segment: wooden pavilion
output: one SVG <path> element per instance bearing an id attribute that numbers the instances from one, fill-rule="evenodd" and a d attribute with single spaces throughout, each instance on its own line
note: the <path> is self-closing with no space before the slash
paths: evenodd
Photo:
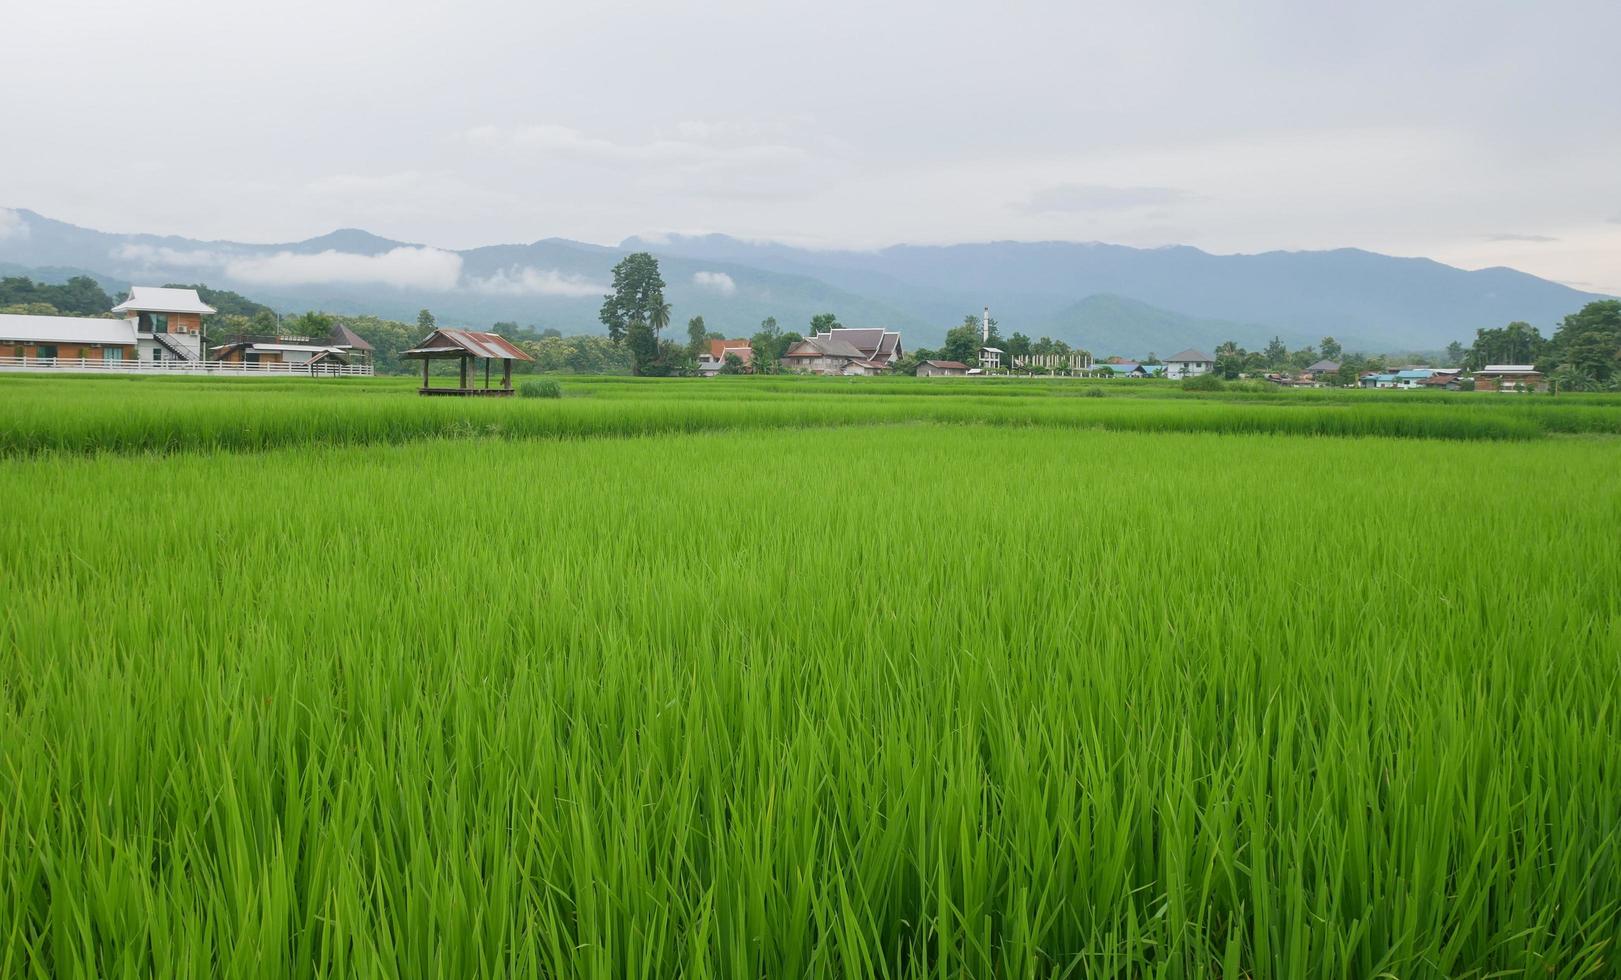
<path id="1" fill-rule="evenodd" d="M 414 348 L 400 353 L 402 358 L 420 359 L 423 363 L 423 383 L 419 393 L 423 395 L 472 396 L 508 396 L 512 394 L 512 365 L 515 360 L 532 361 L 530 357 L 505 338 L 493 333 L 443 328 L 436 330 Z M 455 358 L 459 360 L 459 383 L 457 387 L 433 387 L 430 383 L 429 363 L 433 360 Z M 500 387 L 491 387 L 491 361 L 500 360 L 503 364 Z M 484 384 L 482 388 L 476 386 L 476 362 L 480 360 L 484 361 Z"/>

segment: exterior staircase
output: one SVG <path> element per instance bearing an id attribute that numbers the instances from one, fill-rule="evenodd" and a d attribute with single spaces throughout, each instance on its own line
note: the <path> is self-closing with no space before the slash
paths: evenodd
<path id="1" fill-rule="evenodd" d="M 195 361 L 199 359 L 197 354 L 187 346 L 170 337 L 170 335 L 162 333 L 154 333 L 151 338 L 175 359 L 183 361 Z"/>

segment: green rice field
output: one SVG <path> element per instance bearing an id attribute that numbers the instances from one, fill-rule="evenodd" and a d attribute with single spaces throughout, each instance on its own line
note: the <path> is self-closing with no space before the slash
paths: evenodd
<path id="1" fill-rule="evenodd" d="M 0 977 L 1394 977 L 1615 977 L 1621 931 L 1621 397 L 1358 391 L 1188 392 L 1157 383 L 893 379 L 564 379 L 562 399 L 420 399 L 407 380 L 0 379 Z"/>

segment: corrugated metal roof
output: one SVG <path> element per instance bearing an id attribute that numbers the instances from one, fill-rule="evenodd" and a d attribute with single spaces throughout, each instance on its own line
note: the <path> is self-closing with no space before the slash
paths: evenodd
<path id="1" fill-rule="evenodd" d="M 939 360 L 925 360 L 924 364 L 935 368 L 968 370 L 968 365 L 957 361 Z"/>
<path id="2" fill-rule="evenodd" d="M 441 328 L 419 343 L 417 347 L 400 353 L 404 357 L 421 357 L 439 354 L 464 352 L 473 356 L 483 358 L 531 361 L 533 359 L 505 338 L 493 333 L 471 331 L 448 328 Z"/>
<path id="3" fill-rule="evenodd" d="M 216 310 L 202 301 L 195 289 L 169 288 L 134 286 L 128 299 L 114 307 L 112 311 L 116 313 L 141 311 L 185 313 L 214 314 Z"/>
<path id="4" fill-rule="evenodd" d="M 135 345 L 137 341 L 134 321 L 127 319 L 114 319 L 36 315 L 0 314 L 0 340 L 57 343 L 83 343 L 125 345 Z"/>
<path id="5" fill-rule="evenodd" d="M 1479 373 L 1498 374 L 1537 373 L 1535 365 L 1500 364 L 1498 365 L 1487 365 Z"/>
<path id="6" fill-rule="evenodd" d="M 1208 362 L 1213 363 L 1215 359 L 1210 355 L 1196 349 L 1187 349 L 1167 358 L 1167 363 L 1193 363 Z"/>

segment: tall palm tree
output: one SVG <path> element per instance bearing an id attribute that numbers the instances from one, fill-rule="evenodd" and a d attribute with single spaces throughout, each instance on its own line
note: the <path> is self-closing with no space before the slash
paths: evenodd
<path id="1" fill-rule="evenodd" d="M 664 300 L 661 293 L 655 296 L 649 312 L 648 324 L 657 336 L 671 321 L 672 312 L 670 304 Z"/>

